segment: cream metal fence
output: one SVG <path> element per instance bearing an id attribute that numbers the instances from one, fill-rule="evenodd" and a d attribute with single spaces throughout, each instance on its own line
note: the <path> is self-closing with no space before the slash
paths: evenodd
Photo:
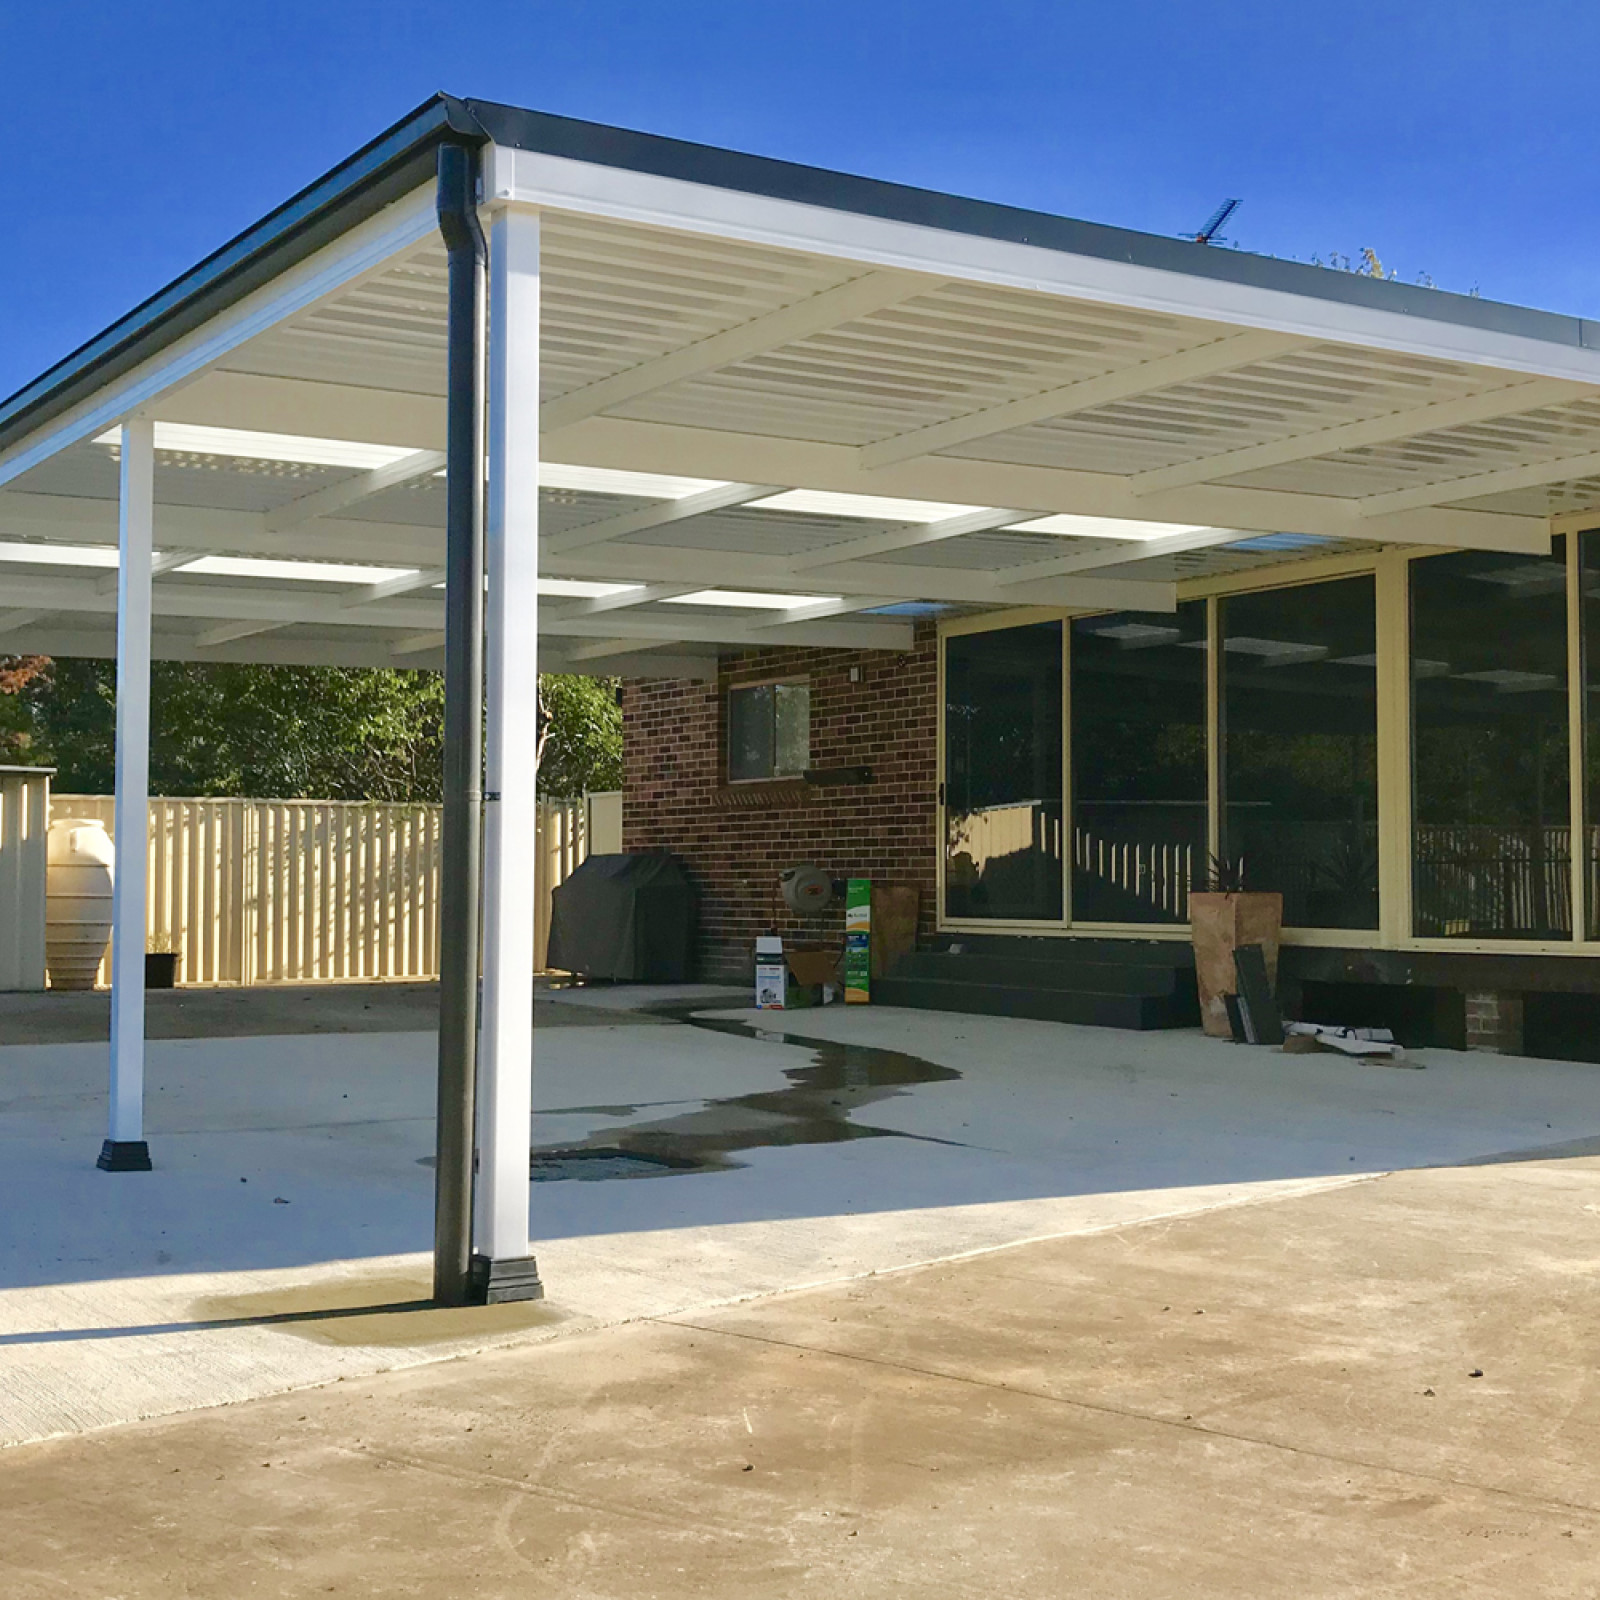
<path id="1" fill-rule="evenodd" d="M 32 991 L 45 987 L 45 923 L 47 856 L 47 817 L 52 769 L 0 766 L 0 991 Z"/>
<path id="2" fill-rule="evenodd" d="M 438 898 L 441 810 L 438 806 L 389 803 L 224 799 L 151 798 L 147 935 L 150 946 L 178 952 L 178 982 L 185 984 L 257 984 L 433 978 L 438 975 Z M 586 858 L 592 802 L 610 797 L 591 796 L 586 800 L 541 802 L 538 847 L 541 890 L 536 910 L 536 960 L 542 969 L 548 947 L 552 891 Z M 111 797 L 52 794 L 50 816 L 92 819 L 113 830 Z M 98 981 L 109 983 L 109 955 Z"/>

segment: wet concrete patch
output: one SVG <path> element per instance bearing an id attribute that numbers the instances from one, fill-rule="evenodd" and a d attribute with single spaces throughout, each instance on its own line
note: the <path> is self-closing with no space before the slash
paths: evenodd
<path id="1" fill-rule="evenodd" d="M 909 1053 L 806 1036 L 787 1027 L 773 1027 L 738 1018 L 704 1014 L 697 1006 L 667 1005 L 648 1008 L 660 1020 L 763 1042 L 811 1050 L 813 1059 L 805 1066 L 784 1068 L 789 1087 L 703 1102 L 696 1109 L 622 1129 L 601 1131 L 581 1142 L 532 1148 L 531 1176 L 538 1178 L 590 1176 L 580 1167 L 585 1158 L 610 1160 L 613 1170 L 591 1175 L 627 1178 L 724 1171 L 744 1165 L 731 1157 L 743 1150 L 833 1143 L 866 1138 L 926 1138 L 852 1120 L 855 1113 L 874 1103 L 899 1096 L 916 1086 L 961 1078 L 959 1071 Z M 949 1144 L 957 1141 L 931 1139 L 926 1142 Z"/>
<path id="2" fill-rule="evenodd" d="M 193 1302 L 194 1326 L 204 1328 L 266 1326 L 321 1344 L 402 1348 L 448 1343 L 558 1325 L 569 1315 L 542 1301 L 487 1306 L 439 1307 L 431 1302 L 431 1282 L 421 1277 L 360 1277 L 331 1283 L 292 1286 L 251 1294 L 213 1297 Z"/>

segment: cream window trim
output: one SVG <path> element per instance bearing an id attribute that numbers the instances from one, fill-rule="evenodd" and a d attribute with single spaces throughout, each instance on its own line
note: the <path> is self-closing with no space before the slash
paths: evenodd
<path id="1" fill-rule="evenodd" d="M 1569 758 L 1570 860 L 1572 939 L 1576 944 L 1584 940 L 1589 927 L 1589 908 L 1586 903 L 1588 837 L 1587 833 L 1585 677 L 1583 648 L 1580 531 L 1575 529 L 1565 534 L 1566 576 Z"/>
<path id="2" fill-rule="evenodd" d="M 1377 741 L 1379 932 L 1384 946 L 1395 947 L 1412 936 L 1412 781 L 1410 680 L 1409 565 L 1399 552 L 1385 552 L 1375 571 L 1377 710 Z"/>

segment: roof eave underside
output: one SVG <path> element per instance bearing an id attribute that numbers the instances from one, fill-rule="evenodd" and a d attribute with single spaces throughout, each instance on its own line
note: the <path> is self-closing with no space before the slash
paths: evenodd
<path id="1" fill-rule="evenodd" d="M 1600 504 L 1600 363 L 1579 320 L 1143 235 L 493 105 L 439 97 L 2 407 L 16 438 L 103 386 L 388 210 L 414 217 L 407 250 L 257 337 L 154 410 L 177 423 L 272 428 L 227 410 L 228 385 L 275 382 L 385 400 L 419 423 L 387 432 L 350 412 L 348 437 L 436 452 L 442 443 L 442 257 L 424 191 L 440 138 L 489 138 L 495 148 L 765 200 L 918 230 L 932 265 L 898 275 L 803 236 L 782 247 L 697 224 L 697 232 L 558 205 L 546 224 L 544 453 L 557 463 L 719 480 L 722 500 L 689 517 L 650 495 L 552 492 L 541 515 L 542 569 L 567 583 L 635 583 L 651 593 L 613 608 L 564 597 L 540 609 L 553 665 L 698 672 L 722 649 L 786 643 L 904 649 L 912 633 L 906 602 L 972 610 L 1035 603 L 1070 609 L 1167 609 L 1199 586 L 1271 570 L 1289 581 L 1358 564 L 1386 542 L 1538 551 L 1552 511 Z M 425 463 L 409 480 L 349 497 L 355 471 L 187 460 L 172 450 L 158 473 L 162 549 L 437 566 L 441 509 Z M 157 653 L 199 659 L 434 664 L 442 611 L 428 584 L 385 595 L 376 584 L 273 591 L 201 577 L 193 567 L 157 581 Z M 1147 308 L 937 269 L 940 241 L 978 240 L 1200 284 L 1226 280 L 1234 296 L 1354 308 L 1354 327 L 1386 320 L 1386 340 L 1281 338 L 1264 322 Z M 1 494 L 0 539 L 103 543 L 114 537 L 110 457 L 84 436 Z M 0 609 L 0 647 L 98 654 L 111 618 L 106 584 L 24 567 Z M 763 507 L 774 491 L 794 489 L 953 502 L 945 519 Z M 1011 525 L 1046 512 L 1200 525 L 1143 543 L 1107 543 L 1088 528 L 1020 532 Z M 688 592 L 722 584 L 798 597 L 777 617 L 695 604 Z M 1551 504 L 1550 460 L 1588 462 L 1568 505 Z M 729 358 L 657 377 L 689 348 L 746 350 Z M 1440 357 L 1439 329 L 1463 330 L 1451 345 L 1517 356 Z M 984 430 L 1017 407 L 1037 420 Z"/>

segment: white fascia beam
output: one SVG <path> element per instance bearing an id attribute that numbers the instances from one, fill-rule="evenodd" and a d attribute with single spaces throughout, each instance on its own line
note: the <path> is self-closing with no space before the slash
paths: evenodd
<path id="1" fill-rule="evenodd" d="M 790 570 L 797 572 L 851 560 L 868 559 L 973 533 L 991 530 L 1029 519 L 1040 513 L 1022 510 L 985 508 L 924 524 L 907 524 L 875 534 L 822 547 L 790 560 Z"/>
<path id="2" fill-rule="evenodd" d="M 1196 251 L 1197 272 L 1140 264 L 1110 254 L 1092 255 L 780 198 L 491 144 L 484 151 L 484 202 L 542 207 L 792 251 L 958 281 L 979 283 L 1217 323 L 1220 331 L 1256 329 L 1479 366 L 1600 384 L 1600 349 L 1419 314 L 1414 300 L 1391 306 L 1371 303 L 1378 295 L 1317 294 L 1322 279 L 1309 269 L 1295 280 L 1305 288 L 1269 288 L 1212 274 L 1203 265 L 1215 252 Z M 1330 274 L 1328 288 L 1341 292 L 1346 285 Z M 1001 495 L 982 497 L 991 504 L 1011 499 Z"/>
<path id="3" fill-rule="evenodd" d="M 897 435 L 860 448 L 861 465 L 869 471 L 1047 420 L 1057 419 L 1268 360 L 1302 347 L 1305 341 L 1294 336 L 1257 331 L 1236 333 L 1161 357 Z"/>
<path id="4" fill-rule="evenodd" d="M 1560 459 L 1453 478 L 1363 498 L 1356 503 L 1363 518 L 1393 518 L 1396 514 L 1449 505 L 1454 502 L 1541 487 L 1560 482 L 1580 479 L 1600 472 L 1600 451 Z"/>
<path id="5" fill-rule="evenodd" d="M 686 582 L 643 585 L 615 594 L 582 599 L 561 608 L 559 614 L 570 617 L 587 616 L 636 607 L 657 602 L 668 601 L 704 588 L 704 584 Z"/>
<path id="6" fill-rule="evenodd" d="M 1035 584 L 1042 580 L 1065 577 L 1107 567 L 1126 566 L 1163 556 L 1233 544 L 1251 535 L 1242 535 L 1236 530 L 1201 529 L 1190 532 L 1141 541 L 1122 541 L 1117 545 L 1021 565 L 998 572 L 995 577 L 1001 589 L 1014 589 Z"/>
<path id="7" fill-rule="evenodd" d="M 740 506 L 784 491 L 771 485 L 727 482 L 682 498 L 657 502 L 552 536 L 544 541 L 544 551 L 551 556 L 611 541 L 626 535 L 721 510 Z"/>
<path id="8" fill-rule="evenodd" d="M 441 470 L 446 462 L 445 451 L 419 450 L 395 462 L 357 474 L 268 511 L 262 518 L 262 526 L 268 532 L 276 533 L 346 510 L 390 489 L 427 477 Z"/>
<path id="9" fill-rule="evenodd" d="M 1159 495 L 1135 496 L 1125 475 L 933 455 L 869 473 L 861 469 L 855 447 L 704 428 L 602 417 L 574 426 L 560 440 L 559 459 L 574 463 L 717 478 L 736 472 L 772 481 L 846 493 L 892 495 L 981 506 L 1026 505 L 1046 512 L 1237 529 L 1257 533 L 1290 532 L 1428 546 L 1540 553 L 1549 549 L 1545 519 L 1488 512 L 1420 510 L 1385 518 L 1380 528 L 1361 516 L 1357 499 L 1218 485 L 1197 485 Z"/>
<path id="10" fill-rule="evenodd" d="M 739 362 L 871 314 L 938 287 L 938 280 L 894 271 L 874 271 L 819 292 L 814 295 L 546 402 L 541 408 L 541 427 L 549 433 L 656 390 Z"/>
<path id="11" fill-rule="evenodd" d="M 434 186 L 430 181 L 348 232 L 82 402 L 0 456 L 0 487 L 71 445 L 96 435 L 139 408 L 152 415 L 166 395 L 204 372 L 251 339 L 325 299 L 390 268 L 423 243 L 437 239 Z"/>
<path id="12" fill-rule="evenodd" d="M 543 620 L 542 631 L 548 635 L 593 639 L 627 638 L 638 642 L 653 640 L 663 643 L 695 642 L 741 644 L 760 642 L 758 632 L 749 627 L 750 618 L 733 615 L 726 618 L 695 615 L 678 618 L 647 616 L 610 616 L 592 619 L 555 616 Z M 907 650 L 912 646 L 913 629 L 903 622 L 817 621 L 797 625 L 785 642 L 829 648 Z"/>
<path id="13" fill-rule="evenodd" d="M 1468 396 L 1405 409 L 1336 426 L 1310 430 L 1254 446 L 1224 452 L 1133 475 L 1130 486 L 1135 495 L 1156 493 L 1321 457 L 1351 449 L 1366 448 L 1440 430 L 1476 424 L 1578 399 L 1595 393 L 1593 387 L 1562 379 L 1531 379 Z"/>

